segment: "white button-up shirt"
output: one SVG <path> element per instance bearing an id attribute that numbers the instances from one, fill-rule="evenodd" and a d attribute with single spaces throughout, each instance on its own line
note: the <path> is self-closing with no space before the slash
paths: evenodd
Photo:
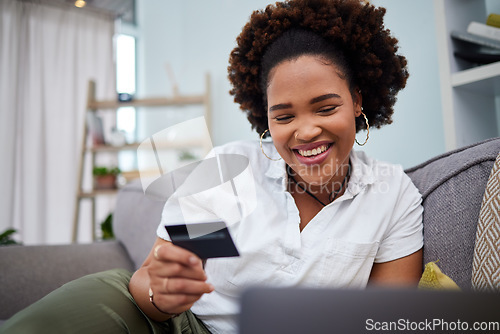
<path id="1" fill-rule="evenodd" d="M 227 333 L 236 332 L 235 316 L 238 312 L 238 298 L 243 289 L 252 285 L 279 286 L 337 287 L 363 288 L 367 284 L 373 263 L 388 262 L 411 254 L 423 247 L 421 195 L 401 167 L 376 161 L 367 157 L 363 152 L 352 151 L 350 157 L 352 171 L 345 193 L 333 202 L 324 207 L 301 232 L 299 212 L 292 196 L 287 190 L 287 177 L 284 160 L 271 161 L 262 154 L 258 142 L 242 141 L 215 148 L 212 154 L 225 155 L 237 154 L 248 158 L 248 165 L 242 172 L 240 164 L 229 180 L 222 176 L 216 187 L 186 196 L 186 190 L 181 197 L 174 195 L 167 201 L 157 233 L 159 237 L 169 240 L 164 225 L 221 219 L 225 221 L 240 253 L 240 257 L 208 259 L 206 266 L 207 280 L 215 286 L 215 292 L 204 295 L 191 309 L 215 333 Z M 279 156 L 271 143 L 264 143 L 264 149 L 268 156 Z M 205 175 L 208 178 L 220 176 Z"/>

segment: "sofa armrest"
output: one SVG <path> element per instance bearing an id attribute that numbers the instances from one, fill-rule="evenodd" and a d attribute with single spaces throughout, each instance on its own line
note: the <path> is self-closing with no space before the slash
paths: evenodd
<path id="1" fill-rule="evenodd" d="M 494 138 L 455 150 L 433 158 L 415 167 L 405 170 L 422 194 L 424 210 L 423 216 L 424 232 L 424 263 L 439 260 L 439 268 L 463 289 L 468 289 L 472 287 L 471 280 L 477 222 L 486 185 L 494 163 L 500 149 L 500 138 Z"/>
<path id="2" fill-rule="evenodd" d="M 0 319 L 7 319 L 15 313 L 41 298 L 62 285 L 72 280 L 89 274 L 114 268 L 122 268 L 133 271 L 133 265 L 125 250 L 119 242 L 112 241 L 87 244 L 59 245 L 27 246 L 6 246 L 0 247 L 0 301 Z"/>

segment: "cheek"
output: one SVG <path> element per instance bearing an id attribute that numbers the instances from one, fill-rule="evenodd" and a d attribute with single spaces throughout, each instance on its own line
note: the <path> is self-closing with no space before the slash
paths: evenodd
<path id="1" fill-rule="evenodd" d="M 355 119 L 354 117 L 340 117 L 324 123 L 325 128 L 328 128 L 330 132 L 337 134 L 340 136 L 349 138 L 352 137 L 354 138 L 356 130 Z"/>
<path id="2" fill-rule="evenodd" d="M 271 135 L 272 140 L 274 144 L 274 145 L 280 154 L 281 154 L 285 153 L 288 149 L 289 145 L 288 145 L 293 135 L 293 131 L 290 131 L 286 126 L 280 125 L 270 125 L 269 127 Z"/>
<path id="3" fill-rule="evenodd" d="M 280 127 L 269 125 L 269 129 L 271 136 L 272 139 L 276 147 L 277 146 L 281 146 L 286 141 L 285 136 L 286 138 L 286 131 Z"/>

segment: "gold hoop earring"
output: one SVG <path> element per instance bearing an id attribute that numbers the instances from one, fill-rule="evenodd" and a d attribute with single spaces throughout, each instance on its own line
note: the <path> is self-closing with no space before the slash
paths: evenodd
<path id="1" fill-rule="evenodd" d="M 361 110 L 361 114 L 364 116 L 367 128 L 367 133 L 365 141 L 363 143 L 359 143 L 356 138 L 355 141 L 359 146 L 364 146 L 367 142 L 369 138 L 369 128 L 370 128 L 368 120 L 366 115 Z"/>
<path id="2" fill-rule="evenodd" d="M 270 129 L 267 129 L 261 134 L 260 139 L 260 147 L 262 152 L 266 158 L 273 161 L 277 161 L 281 160 L 281 156 L 279 159 L 274 159 L 268 156 L 264 151 L 262 142 L 263 138 L 265 135 L 269 130 Z"/>

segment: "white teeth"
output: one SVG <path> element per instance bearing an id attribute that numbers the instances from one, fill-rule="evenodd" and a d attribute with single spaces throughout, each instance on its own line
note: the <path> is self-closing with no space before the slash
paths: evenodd
<path id="1" fill-rule="evenodd" d="M 312 150 L 306 150 L 308 151 L 302 150 L 298 150 L 299 154 L 305 157 L 314 156 L 312 155 L 317 155 L 326 151 L 328 147 L 328 145 L 323 145 L 321 146 L 316 148 Z"/>

